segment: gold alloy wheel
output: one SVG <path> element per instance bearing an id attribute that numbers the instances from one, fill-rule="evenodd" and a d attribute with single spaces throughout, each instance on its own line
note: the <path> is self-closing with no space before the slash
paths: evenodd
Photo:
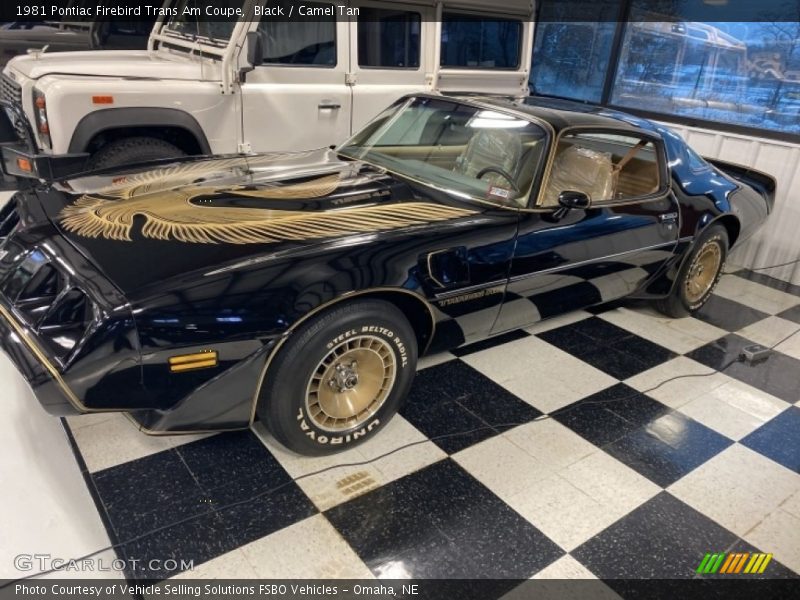
<path id="1" fill-rule="evenodd" d="M 395 355 L 389 343 L 383 339 L 372 335 L 364 335 L 351 338 L 337 345 L 322 359 L 313 372 L 307 388 L 306 401 L 306 411 L 308 416 L 318 428 L 333 432 L 347 430 L 362 425 L 381 408 L 393 387 L 397 370 Z"/>
<path id="2" fill-rule="evenodd" d="M 722 252 L 719 244 L 715 239 L 706 243 L 697 254 L 688 272 L 685 287 L 686 299 L 691 305 L 701 301 L 714 285 L 722 260 Z"/>

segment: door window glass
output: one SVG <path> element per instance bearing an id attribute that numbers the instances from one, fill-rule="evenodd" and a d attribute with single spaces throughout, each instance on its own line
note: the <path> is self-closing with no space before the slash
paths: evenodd
<path id="1" fill-rule="evenodd" d="M 519 20 L 499 19 L 492 19 L 455 13 L 444 13 L 442 18 L 441 67 L 483 69 L 515 69 L 520 65 L 521 37 L 522 26 Z"/>
<path id="2" fill-rule="evenodd" d="M 635 136 L 607 133 L 583 133 L 563 136 L 559 141 L 547 184 L 544 189 L 543 205 L 548 206 L 558 206 L 558 196 L 565 191 L 578 191 L 588 195 L 594 203 L 623 201 L 647 196 L 658 192 L 661 186 L 658 153 L 653 141 Z"/>
<path id="3" fill-rule="evenodd" d="M 418 69 L 420 65 L 421 27 L 421 14 L 402 10 L 360 7 L 358 19 L 358 63 L 360 67 L 411 69 Z"/>
<path id="4" fill-rule="evenodd" d="M 263 56 L 263 63 L 270 65 L 332 67 L 337 64 L 336 45 L 336 23 L 332 4 L 306 2 L 304 6 L 316 10 L 314 19 L 297 18 L 285 20 L 274 20 L 268 17 L 259 23 L 258 31 L 262 38 Z M 289 13 L 289 2 L 277 2 L 269 5 L 286 5 L 285 13 Z M 327 11 L 331 16 L 324 16 Z"/>

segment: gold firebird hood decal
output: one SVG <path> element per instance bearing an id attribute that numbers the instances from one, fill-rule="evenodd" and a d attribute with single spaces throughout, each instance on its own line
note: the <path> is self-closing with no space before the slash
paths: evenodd
<path id="1" fill-rule="evenodd" d="M 95 194 L 86 194 L 61 211 L 59 219 L 65 229 L 85 237 L 130 241 L 135 215 L 145 219 L 141 232 L 145 238 L 207 244 L 221 243 L 240 244 L 317 239 L 385 230 L 446 220 L 472 215 L 476 211 L 423 202 L 408 202 L 384 205 L 379 204 L 317 212 L 247 208 L 195 204 L 193 200 L 223 197 L 243 197 L 267 199 L 307 199 L 323 197 L 335 191 L 340 183 L 340 174 L 326 175 L 296 184 L 247 189 L 243 186 L 213 185 L 213 179 L 201 180 L 220 169 L 246 165 L 241 157 L 212 163 L 194 163 L 125 177 Z"/>

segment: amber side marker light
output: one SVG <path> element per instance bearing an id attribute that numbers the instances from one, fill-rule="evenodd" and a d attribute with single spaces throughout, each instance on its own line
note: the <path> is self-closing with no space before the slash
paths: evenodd
<path id="1" fill-rule="evenodd" d="M 114 100 L 113 96 L 103 96 L 97 95 L 99 96 L 93 96 L 92 99 L 93 104 L 113 104 Z"/>
<path id="2" fill-rule="evenodd" d="M 20 170 L 24 172 L 31 173 L 33 170 L 31 162 L 27 159 L 23 158 L 17 158 L 17 166 Z"/>
<path id="3" fill-rule="evenodd" d="M 208 350 L 197 353 L 174 356 L 169 358 L 170 371 L 174 373 L 206 368 L 214 367 L 218 365 L 218 355 L 217 351 Z"/>

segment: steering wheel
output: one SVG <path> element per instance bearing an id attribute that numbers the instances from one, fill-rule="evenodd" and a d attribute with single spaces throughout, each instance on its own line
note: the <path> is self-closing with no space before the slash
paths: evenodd
<path id="1" fill-rule="evenodd" d="M 519 188 L 517 184 L 514 179 L 514 177 L 500 167 L 488 166 L 479 171 L 476 177 L 477 179 L 481 179 L 486 173 L 493 172 L 498 174 L 502 176 L 509 183 L 511 187 L 515 192 L 519 192 Z"/>

